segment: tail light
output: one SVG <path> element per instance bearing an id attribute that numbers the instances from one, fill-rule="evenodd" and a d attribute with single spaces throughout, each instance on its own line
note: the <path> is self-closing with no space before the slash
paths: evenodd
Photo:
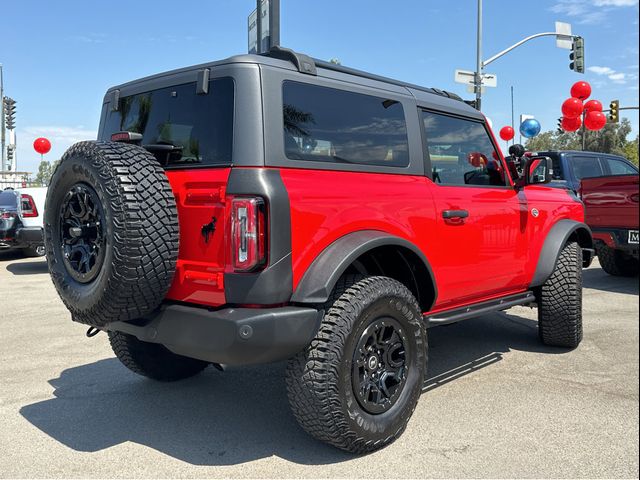
<path id="1" fill-rule="evenodd" d="M 231 201 L 230 224 L 230 244 L 232 268 L 236 271 L 244 272 L 258 269 L 266 264 L 266 207 L 263 199 L 258 197 L 233 197 Z"/>
<path id="2" fill-rule="evenodd" d="M 25 194 L 21 194 L 21 212 L 22 216 L 27 218 L 34 217 L 38 217 L 38 211 L 34 201 L 31 195 Z"/>

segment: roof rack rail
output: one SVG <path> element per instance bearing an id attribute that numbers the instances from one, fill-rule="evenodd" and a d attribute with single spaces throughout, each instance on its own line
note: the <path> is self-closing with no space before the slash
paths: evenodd
<path id="1" fill-rule="evenodd" d="M 306 55 L 294 51 L 290 49 L 277 46 L 273 46 L 265 55 L 270 57 L 289 61 L 295 65 L 299 72 L 311 75 L 317 75 L 316 65 L 313 59 Z"/>
<path id="2" fill-rule="evenodd" d="M 270 57 L 289 61 L 295 65 L 299 72 L 317 76 L 317 67 L 329 70 L 357 76 L 373 80 L 422 91 L 453 99 L 459 101 L 464 101 L 461 97 L 451 92 L 434 88 L 430 88 L 412 84 L 347 67 L 333 63 L 313 58 L 284 47 L 273 46 L 268 53 L 261 54 Z"/>

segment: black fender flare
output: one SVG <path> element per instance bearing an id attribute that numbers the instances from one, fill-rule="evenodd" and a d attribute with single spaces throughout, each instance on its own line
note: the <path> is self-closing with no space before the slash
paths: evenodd
<path id="1" fill-rule="evenodd" d="M 437 298 L 437 286 L 432 268 L 423 252 L 415 245 L 407 240 L 381 231 L 365 230 L 351 233 L 339 238 L 324 249 L 308 268 L 291 297 L 291 303 L 320 304 L 327 301 L 337 282 L 342 275 L 353 262 L 362 255 L 375 248 L 383 246 L 400 246 L 411 250 L 424 264 L 429 274 L 434 290 L 434 297 L 431 307 Z"/>
<path id="2" fill-rule="evenodd" d="M 593 249 L 593 242 L 591 229 L 584 223 L 573 220 L 563 219 L 553 225 L 546 237 L 540 254 L 534 276 L 530 287 L 538 287 L 545 283 L 552 273 L 556 265 L 559 256 L 562 249 L 572 235 L 576 234 L 578 242 L 581 248 L 586 249 Z"/>

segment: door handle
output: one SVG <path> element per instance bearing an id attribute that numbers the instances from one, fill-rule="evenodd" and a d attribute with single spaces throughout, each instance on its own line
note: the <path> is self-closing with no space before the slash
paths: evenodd
<path id="1" fill-rule="evenodd" d="M 441 212 L 444 219 L 463 219 L 468 217 L 470 213 L 466 210 L 445 210 Z"/>

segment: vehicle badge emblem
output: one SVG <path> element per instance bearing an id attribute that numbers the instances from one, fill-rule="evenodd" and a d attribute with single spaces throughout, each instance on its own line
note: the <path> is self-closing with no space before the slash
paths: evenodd
<path id="1" fill-rule="evenodd" d="M 534 208 L 531 211 L 532 216 L 535 218 L 536 218 L 539 216 L 539 212 L 538 209 Z"/>

